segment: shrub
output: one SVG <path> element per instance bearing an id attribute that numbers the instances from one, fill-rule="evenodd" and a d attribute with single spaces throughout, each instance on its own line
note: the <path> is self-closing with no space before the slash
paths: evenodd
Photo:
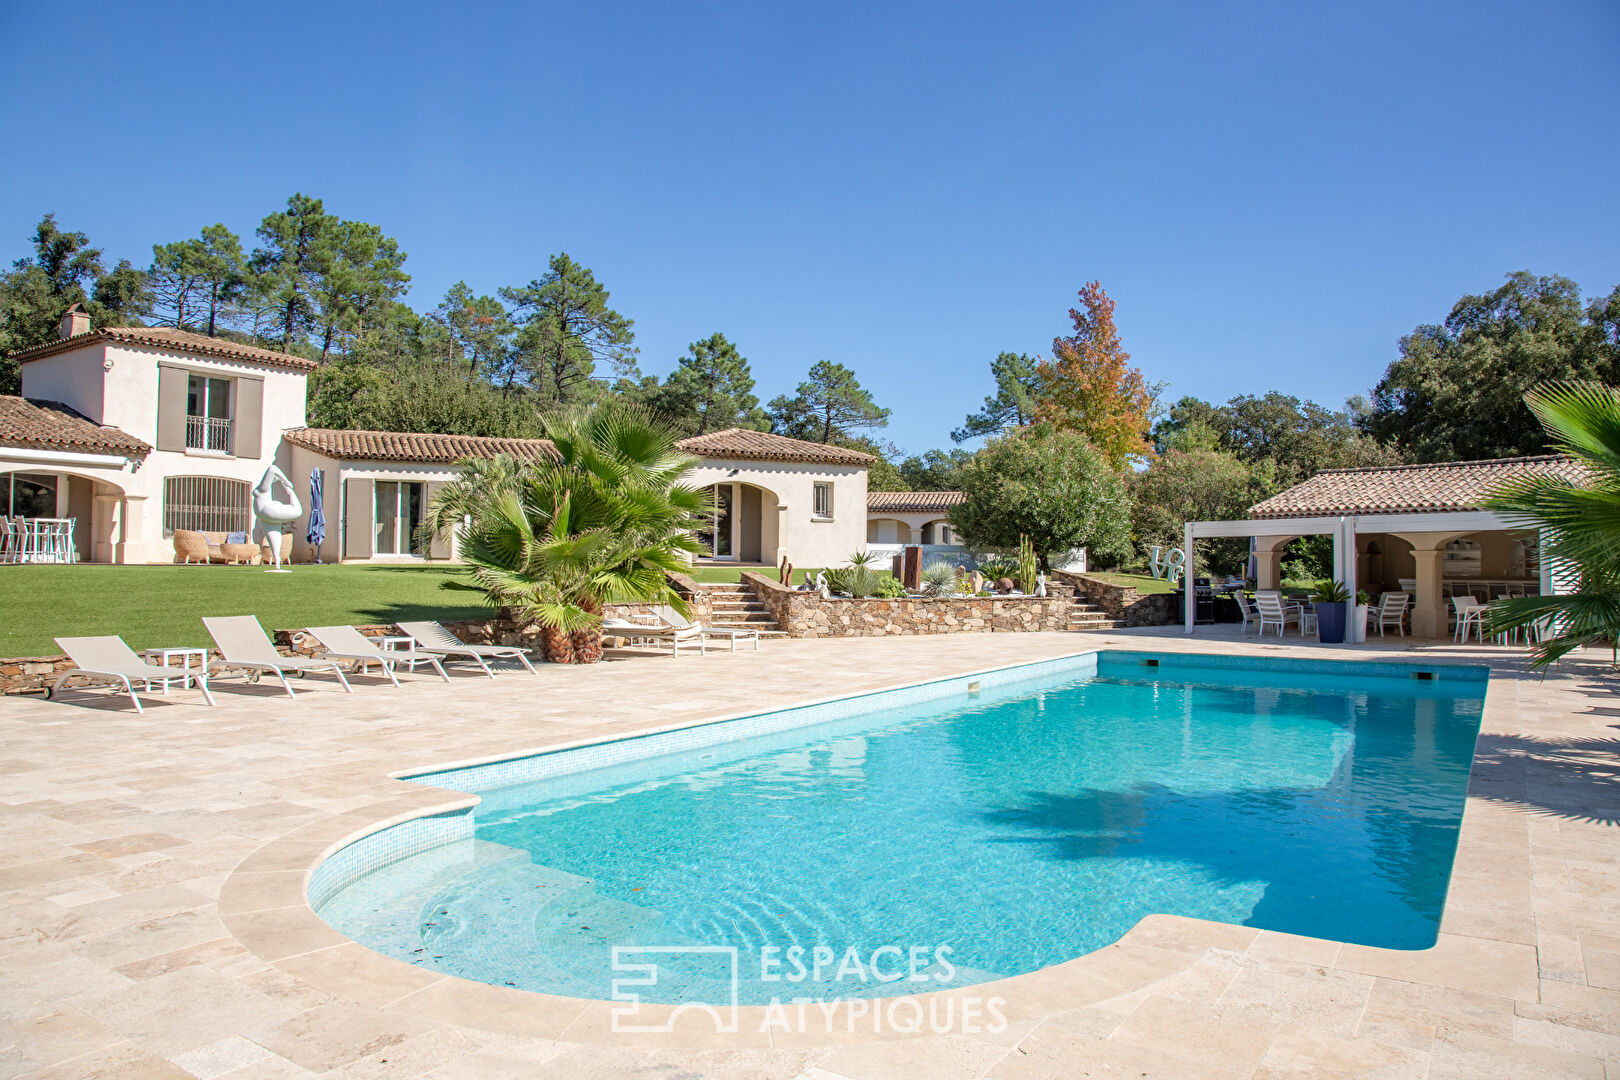
<path id="1" fill-rule="evenodd" d="M 955 566 L 946 561 L 935 561 L 921 569 L 921 591 L 926 595 L 937 598 L 948 598 L 956 596 L 959 590 L 959 578 Z"/>

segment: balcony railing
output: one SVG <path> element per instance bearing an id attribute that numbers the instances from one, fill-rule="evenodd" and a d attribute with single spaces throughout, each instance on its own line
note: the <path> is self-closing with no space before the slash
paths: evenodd
<path id="1" fill-rule="evenodd" d="M 226 418 L 218 418 L 198 416 L 187 416 L 186 448 L 226 454 L 232 453 L 233 431 L 233 420 Z"/>

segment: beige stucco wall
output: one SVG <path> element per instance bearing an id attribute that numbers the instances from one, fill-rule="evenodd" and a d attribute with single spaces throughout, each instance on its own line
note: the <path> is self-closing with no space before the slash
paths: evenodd
<path id="1" fill-rule="evenodd" d="M 382 562 L 418 561 L 413 556 L 375 555 L 368 559 L 343 559 L 344 491 L 346 482 L 351 479 L 384 480 L 398 482 L 422 482 L 433 486 L 453 480 L 459 471 L 452 465 L 337 460 L 283 441 L 279 463 L 298 488 L 301 500 L 308 502 L 309 479 L 312 469 L 319 468 L 324 472 L 322 505 L 326 520 L 326 536 L 319 552 L 321 562 L 355 561 Z M 316 551 L 306 541 L 309 506 L 305 506 L 306 513 L 299 523 L 293 547 L 296 562 L 314 561 Z M 351 526 L 373 529 L 375 504 L 369 501 L 366 506 L 351 508 Z M 457 544 L 451 537 L 449 557 L 455 558 Z M 430 499 L 434 489 L 430 486 L 426 493 Z"/>
<path id="2" fill-rule="evenodd" d="M 133 502 L 126 507 L 128 525 L 119 562 L 171 562 L 172 542 L 164 537 L 162 523 L 164 480 L 169 477 L 196 476 L 241 480 L 255 485 L 276 457 L 282 430 L 305 424 L 305 375 L 255 363 L 196 357 L 176 351 L 99 342 L 27 363 L 22 367 L 23 397 L 61 401 L 99 423 L 112 426 L 155 446 L 157 436 L 159 363 L 168 363 L 220 378 L 247 376 L 262 380 L 261 445 L 257 456 L 233 457 L 192 451 L 180 452 L 154 450 L 135 468 L 114 471 L 65 466 L 58 470 L 40 466 L 19 471 L 67 471 L 103 480 L 119 488 Z"/>
<path id="3" fill-rule="evenodd" d="M 685 476 L 685 482 L 702 488 L 717 483 L 745 483 L 770 493 L 761 500 L 764 520 L 762 562 L 774 565 L 785 555 L 798 567 L 845 566 L 851 553 L 864 550 L 866 543 L 866 469 L 857 467 L 715 459 L 705 459 Z M 833 483 L 833 518 L 822 520 L 812 518 L 814 483 Z M 770 529 L 773 515 L 777 524 L 775 543 L 771 544 Z"/>

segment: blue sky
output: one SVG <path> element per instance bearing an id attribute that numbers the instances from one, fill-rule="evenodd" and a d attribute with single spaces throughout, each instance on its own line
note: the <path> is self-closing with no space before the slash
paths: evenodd
<path id="1" fill-rule="evenodd" d="M 116 257 L 147 263 L 151 247 L 221 220 L 245 236 L 295 189 L 324 198 L 330 212 L 379 223 L 409 251 L 413 306 L 427 310 L 457 278 L 484 292 L 537 276 L 561 249 L 592 268 L 636 326 L 643 370 L 667 373 L 689 341 L 722 330 L 751 358 L 762 400 L 791 389 L 819 357 L 847 363 L 894 416 L 884 436 L 913 452 L 940 445 L 989 389 L 986 363 L 1001 349 L 1047 353 L 1080 284 L 1099 278 L 1116 300 L 1123 340 L 1149 378 L 1212 400 L 1276 389 L 1335 405 L 1376 382 L 1402 334 L 1518 268 L 1568 275 L 1594 294 L 1620 281 L 1620 4 L 1167 5 L 441 5 L 403 1 L 385 6 L 81 4 L 69 18 L 47 4 L 0 4 L 0 90 L 11 128 L 0 183 L 0 259 L 22 257 L 33 222 L 48 209 Z"/>

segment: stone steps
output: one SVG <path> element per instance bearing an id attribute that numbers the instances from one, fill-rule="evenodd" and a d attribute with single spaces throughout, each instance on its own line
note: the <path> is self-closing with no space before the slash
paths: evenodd
<path id="1" fill-rule="evenodd" d="M 717 628 L 732 628 L 762 631 L 779 631 L 780 627 L 770 608 L 756 597 L 746 585 L 737 584 L 708 584 L 700 585 L 709 598 L 712 613 L 711 624 Z"/>
<path id="2" fill-rule="evenodd" d="M 1089 601 L 1082 595 L 1076 594 L 1069 614 L 1068 629 L 1072 631 L 1103 631 L 1117 629 L 1120 624 L 1109 617 L 1102 607 Z"/>

